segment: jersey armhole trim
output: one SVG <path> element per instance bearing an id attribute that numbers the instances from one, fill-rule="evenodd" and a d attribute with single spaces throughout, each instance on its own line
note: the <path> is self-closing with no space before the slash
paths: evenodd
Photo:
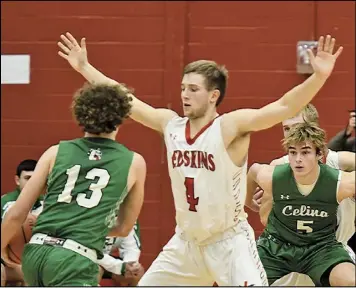
<path id="1" fill-rule="evenodd" d="M 339 188 L 341 181 L 342 172 L 339 170 L 338 178 L 336 188 L 336 201 L 339 205 L 341 202 L 341 201 L 339 202 L 338 200 Z"/>

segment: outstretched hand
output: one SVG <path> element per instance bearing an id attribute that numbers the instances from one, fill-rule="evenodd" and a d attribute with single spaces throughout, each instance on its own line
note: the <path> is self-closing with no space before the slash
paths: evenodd
<path id="1" fill-rule="evenodd" d="M 63 42 L 64 43 L 60 42 L 57 43 L 59 47 L 62 51 L 58 51 L 58 55 L 67 60 L 69 63 L 76 71 L 81 72 L 84 67 L 88 64 L 87 53 L 85 38 L 81 38 L 81 44 L 79 45 L 76 39 L 68 32 L 64 35 L 62 34 L 60 37 Z"/>
<path id="2" fill-rule="evenodd" d="M 333 52 L 336 40 L 329 35 L 328 34 L 324 40 L 323 36 L 320 37 L 318 43 L 317 52 L 315 57 L 313 53 L 310 49 L 307 50 L 310 60 L 312 66 L 315 74 L 322 78 L 328 78 L 332 72 L 337 58 L 338 58 L 344 49 L 341 45 L 334 55 Z"/>

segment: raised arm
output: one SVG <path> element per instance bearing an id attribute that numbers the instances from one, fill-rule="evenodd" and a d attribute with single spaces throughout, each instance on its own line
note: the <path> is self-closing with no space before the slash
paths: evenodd
<path id="1" fill-rule="evenodd" d="M 229 128 L 227 143 L 232 142 L 237 136 L 256 131 L 267 129 L 287 119 L 295 116 L 305 105 L 311 101 L 324 84 L 330 75 L 334 67 L 336 60 L 341 53 L 343 48 L 341 46 L 334 55 L 333 52 L 335 43 L 335 39 L 328 35 L 324 42 L 324 37 L 320 37 L 318 44 L 317 53 L 315 57 L 312 51 L 308 49 L 308 53 L 314 72 L 310 77 L 301 84 L 288 91 L 283 97 L 259 109 L 242 109 L 231 112 L 225 115 L 223 121 L 226 122 L 224 126 Z M 234 127 L 232 130 L 230 127 Z"/>
<path id="2" fill-rule="evenodd" d="M 75 38 L 70 33 L 66 33 L 66 35 L 61 35 L 61 39 L 63 43 L 58 41 L 58 45 L 62 51 L 57 52 L 60 56 L 68 61 L 71 66 L 85 78 L 88 82 L 113 85 L 123 85 L 116 81 L 107 77 L 88 62 L 85 38 L 81 38 L 81 44 L 79 45 Z M 140 100 L 133 95 L 131 95 L 133 99 L 132 104 L 132 109 L 130 117 L 134 120 L 144 125 L 161 133 L 163 132 L 166 125 L 173 117 L 177 115 L 174 111 L 162 108 L 155 108 Z"/>

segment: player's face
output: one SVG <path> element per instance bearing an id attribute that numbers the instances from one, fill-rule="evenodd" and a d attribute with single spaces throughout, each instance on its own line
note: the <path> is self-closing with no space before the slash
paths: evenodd
<path id="1" fill-rule="evenodd" d="M 21 192 L 22 190 L 28 181 L 32 176 L 34 172 L 35 171 L 22 171 L 19 178 L 16 174 L 15 179 L 15 181 L 18 186 L 20 190 Z"/>
<path id="2" fill-rule="evenodd" d="M 318 161 L 320 157 L 316 153 L 316 147 L 311 143 L 308 142 L 304 143 L 291 145 L 288 150 L 289 163 L 295 175 L 302 176 L 308 175 L 310 172 L 318 166 Z"/>
<path id="3" fill-rule="evenodd" d="M 302 114 L 300 114 L 295 117 L 291 118 L 290 118 L 282 122 L 283 128 L 283 133 L 285 138 L 289 132 L 290 128 L 294 125 L 297 124 L 304 123 L 304 118 L 303 120 Z"/>
<path id="4" fill-rule="evenodd" d="M 207 91 L 204 76 L 196 73 L 189 73 L 184 75 L 182 80 L 181 87 L 181 96 L 184 114 L 184 116 L 188 117 L 191 119 L 202 117 L 207 112 L 209 105 L 209 100 L 211 92 Z"/>

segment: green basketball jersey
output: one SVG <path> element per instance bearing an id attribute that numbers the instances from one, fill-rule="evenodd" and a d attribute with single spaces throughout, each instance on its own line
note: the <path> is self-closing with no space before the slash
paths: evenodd
<path id="1" fill-rule="evenodd" d="M 320 168 L 320 173 L 316 183 L 311 193 L 305 196 L 299 192 L 292 170 L 289 164 L 285 164 L 276 166 L 273 173 L 272 191 L 273 195 L 273 207 L 268 219 L 268 223 L 266 229 L 271 235 L 285 242 L 295 245 L 300 246 L 313 244 L 322 240 L 330 240 L 335 239 L 337 220 L 336 214 L 338 205 L 337 200 L 337 184 L 340 171 L 323 164 L 319 164 Z"/>
<path id="2" fill-rule="evenodd" d="M 127 194 L 127 180 L 134 153 L 122 145 L 108 138 L 92 138 L 81 138 L 69 141 L 61 141 L 53 169 L 48 178 L 47 185 L 47 192 L 44 202 L 44 208 L 37 221 L 32 233 L 43 233 L 60 238 L 70 239 L 97 251 L 100 258 L 109 229 L 115 225 L 119 207 Z"/>

